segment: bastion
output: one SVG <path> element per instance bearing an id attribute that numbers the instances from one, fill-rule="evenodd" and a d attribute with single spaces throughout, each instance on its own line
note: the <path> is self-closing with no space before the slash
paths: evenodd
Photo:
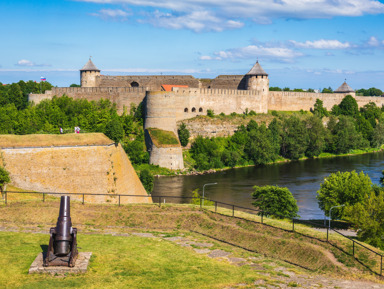
<path id="1" fill-rule="evenodd" d="M 68 193 L 89 194 L 84 197 L 85 202 L 118 203 L 117 194 L 136 195 L 131 197 L 120 197 L 120 203 L 149 203 L 151 199 L 146 192 L 121 145 L 117 145 L 103 134 L 88 134 L 40 135 L 27 135 L 23 136 L 5 135 L 0 136 L 0 165 L 6 168 L 10 173 L 12 185 L 28 191 Z M 70 198 L 81 200 L 82 196 L 74 196 Z M 97 196 L 97 194 L 107 194 L 104 196 Z"/>

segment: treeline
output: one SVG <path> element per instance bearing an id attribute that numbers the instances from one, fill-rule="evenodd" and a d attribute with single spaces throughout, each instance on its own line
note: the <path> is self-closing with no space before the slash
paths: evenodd
<path id="1" fill-rule="evenodd" d="M 241 125 L 232 137 L 220 137 L 204 138 L 200 136 L 192 143 L 190 153 L 195 163 L 195 168 L 199 170 L 247 165 L 258 165 L 270 163 L 280 158 L 295 160 L 305 157 L 315 157 L 323 153 L 342 154 L 354 149 L 363 149 L 379 147 L 384 143 L 384 108 L 379 108 L 372 102 L 359 109 L 355 100 L 352 96 L 346 96 L 340 104 L 333 107 L 331 113 L 325 109 L 321 100 L 316 101 L 315 108 L 312 115 L 300 114 L 294 114 L 288 117 L 283 114 L 273 113 L 276 117 L 268 126 L 264 123 L 259 125 L 252 119 L 247 126 Z M 330 115 L 326 125 L 325 125 L 322 117 Z"/>
<path id="2" fill-rule="evenodd" d="M 9 104 L 14 104 L 18 110 L 27 108 L 28 104 L 28 97 L 29 93 L 43 93 L 47 90 L 50 90 L 53 86 L 48 82 L 42 81 L 44 82 L 39 83 L 32 81 L 25 82 L 21 80 L 17 83 L 7 84 L 2 84 L 0 81 L 0 107 Z"/>

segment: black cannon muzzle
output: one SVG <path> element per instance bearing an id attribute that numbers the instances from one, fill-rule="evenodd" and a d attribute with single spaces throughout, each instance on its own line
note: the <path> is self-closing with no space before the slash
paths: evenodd
<path id="1" fill-rule="evenodd" d="M 70 196 L 61 196 L 60 209 L 58 220 L 56 226 L 56 233 L 53 246 L 55 256 L 64 256 L 68 255 L 71 249 L 72 235 L 72 224 L 70 214 Z"/>

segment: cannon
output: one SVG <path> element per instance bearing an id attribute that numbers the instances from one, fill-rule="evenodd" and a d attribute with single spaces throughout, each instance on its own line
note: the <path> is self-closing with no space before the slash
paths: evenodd
<path id="1" fill-rule="evenodd" d="M 77 229 L 72 227 L 72 224 L 70 214 L 70 196 L 61 196 L 59 216 L 57 222 L 56 227 L 50 229 L 50 239 L 47 253 L 44 259 L 44 267 L 53 266 L 63 266 L 74 267 L 78 255 L 77 244 Z"/>

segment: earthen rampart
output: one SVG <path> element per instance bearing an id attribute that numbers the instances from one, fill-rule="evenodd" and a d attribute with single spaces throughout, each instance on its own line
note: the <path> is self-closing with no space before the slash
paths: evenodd
<path id="1" fill-rule="evenodd" d="M 145 203 L 151 201 L 141 183 L 121 145 L 117 146 L 113 145 L 95 145 L 97 146 L 67 147 L 14 148 L 2 148 L 1 151 L 2 160 L 5 167 L 10 173 L 12 184 L 23 189 L 44 192 L 74 193 L 95 194 L 108 194 L 108 196 L 85 196 L 85 202 L 106 202 L 117 203 L 118 199 L 117 194 L 140 195 L 144 197 L 121 197 L 121 203 Z M 77 199 L 81 199 L 80 195 Z"/>

